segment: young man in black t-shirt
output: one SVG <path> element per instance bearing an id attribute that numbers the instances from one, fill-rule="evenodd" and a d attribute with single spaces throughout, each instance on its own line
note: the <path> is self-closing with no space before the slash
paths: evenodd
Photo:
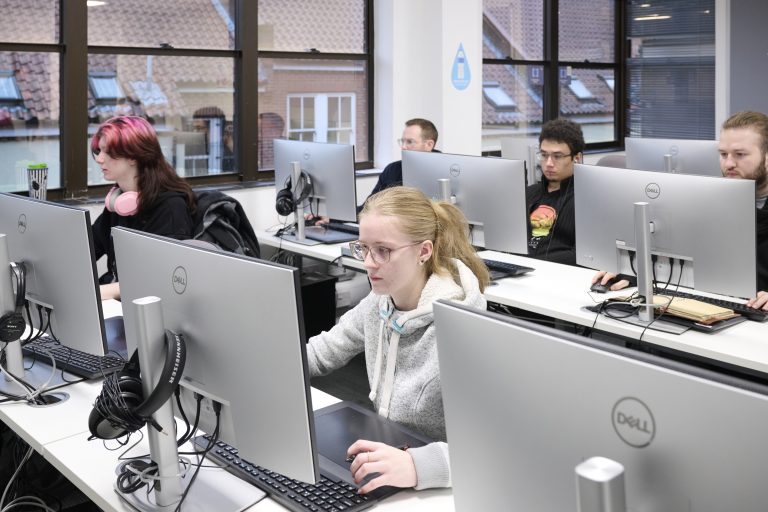
<path id="1" fill-rule="evenodd" d="M 580 162 L 585 144 L 582 131 L 579 125 L 567 119 L 555 119 L 544 124 L 539 137 L 539 161 L 542 171 L 542 182 L 527 186 L 526 193 L 527 212 L 529 216 L 528 231 L 528 255 L 532 257 L 572 265 L 576 265 L 575 246 L 575 224 L 573 194 L 573 180 L 574 164 Z"/>

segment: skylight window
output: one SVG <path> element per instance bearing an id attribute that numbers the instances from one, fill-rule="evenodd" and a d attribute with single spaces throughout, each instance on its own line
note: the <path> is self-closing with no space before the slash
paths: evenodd
<path id="1" fill-rule="evenodd" d="M 483 93 L 485 98 L 496 110 L 503 111 L 517 110 L 517 106 L 515 102 L 500 86 L 498 82 L 487 82 L 483 84 Z"/>

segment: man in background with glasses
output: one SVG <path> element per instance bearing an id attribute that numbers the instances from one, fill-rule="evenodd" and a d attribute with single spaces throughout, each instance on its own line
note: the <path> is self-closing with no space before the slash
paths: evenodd
<path id="1" fill-rule="evenodd" d="M 538 157 L 542 172 L 542 179 L 540 183 L 529 185 L 526 190 L 526 201 L 529 218 L 528 239 L 528 255 L 532 257 L 572 265 L 576 265 L 575 248 L 575 220 L 573 196 L 573 182 L 574 164 L 581 162 L 585 145 L 583 134 L 579 125 L 569 120 L 560 118 L 548 122 L 543 125 L 539 138 L 539 150 Z"/>
<path id="2" fill-rule="evenodd" d="M 437 151 L 435 147 L 438 136 L 438 132 L 435 126 L 431 121 L 420 118 L 416 118 L 406 121 L 404 130 L 401 138 L 396 141 L 402 150 L 421 151 Z M 377 182 L 370 195 L 374 194 L 389 187 L 402 185 L 402 161 L 398 160 L 387 165 L 380 175 Z M 363 209 L 361 205 L 359 209 Z"/>

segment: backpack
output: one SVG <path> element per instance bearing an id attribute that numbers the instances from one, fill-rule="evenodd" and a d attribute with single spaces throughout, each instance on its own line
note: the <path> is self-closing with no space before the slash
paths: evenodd
<path id="1" fill-rule="evenodd" d="M 193 239 L 210 242 L 227 251 L 256 258 L 260 257 L 260 248 L 254 231 L 240 203 L 234 198 L 219 191 L 212 190 L 197 192 L 197 208 L 194 218 L 194 226 Z"/>

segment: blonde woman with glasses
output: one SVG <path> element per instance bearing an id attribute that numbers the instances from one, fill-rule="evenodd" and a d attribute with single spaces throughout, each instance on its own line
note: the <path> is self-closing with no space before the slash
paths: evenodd
<path id="1" fill-rule="evenodd" d="M 360 239 L 350 244 L 354 257 L 363 260 L 373 291 L 354 308 L 345 314 L 333 328 L 310 339 L 307 348 L 310 372 L 313 376 L 324 375 L 343 366 L 356 355 L 364 351 L 371 391 L 370 396 L 376 411 L 383 416 L 420 431 L 438 441 L 425 446 L 406 450 L 367 440 L 359 440 L 348 448 L 348 456 L 355 456 L 350 469 L 358 485 L 371 473 L 379 474 L 360 488 L 362 494 L 385 485 L 420 489 L 451 486 L 432 304 L 439 299 L 453 300 L 467 306 L 485 309 L 486 303 L 482 293 L 489 280 L 488 271 L 469 243 L 467 219 L 454 205 L 430 200 L 418 190 L 410 187 L 388 188 L 370 197 L 360 215 Z"/>

